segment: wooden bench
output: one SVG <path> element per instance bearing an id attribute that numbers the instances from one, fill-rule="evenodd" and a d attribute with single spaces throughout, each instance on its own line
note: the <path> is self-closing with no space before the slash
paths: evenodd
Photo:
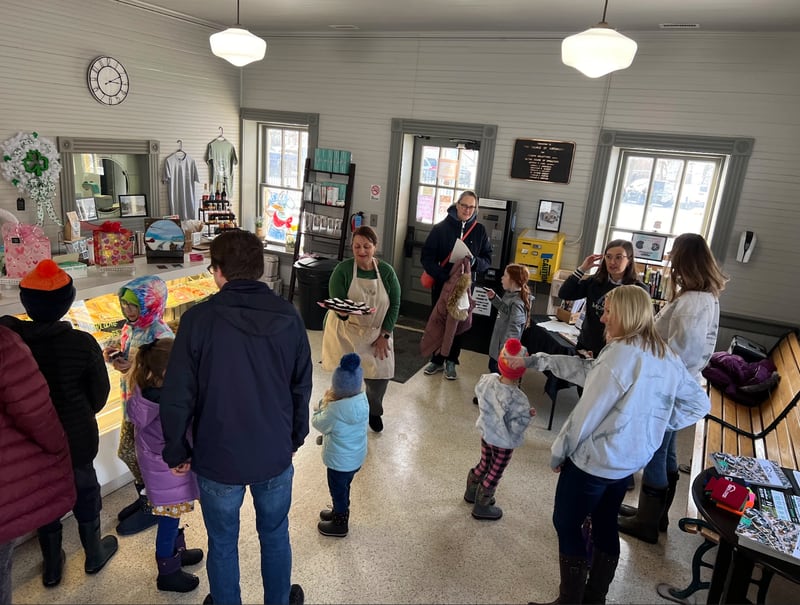
<path id="1" fill-rule="evenodd" d="M 800 359 L 800 342 L 796 329 L 784 335 L 768 354 L 781 378 L 766 400 L 756 407 L 748 407 L 726 398 L 722 392 L 709 385 L 708 390 L 711 406 L 709 414 L 696 424 L 690 477 L 691 481 L 710 465 L 709 454 L 718 451 L 739 455 L 775 460 L 781 467 L 800 468 Z M 673 600 L 685 599 L 698 590 L 709 587 L 709 583 L 700 581 L 701 568 L 713 568 L 712 564 L 705 561 L 702 556 L 719 543 L 719 537 L 699 515 L 689 489 L 687 516 L 679 521 L 680 530 L 701 535 L 705 539 L 695 552 L 692 563 L 693 578 L 689 586 L 682 591 L 671 587 L 659 588 L 660 596 Z M 772 573 L 762 569 L 761 579 L 755 583 L 759 586 L 758 601 L 763 603 Z"/>

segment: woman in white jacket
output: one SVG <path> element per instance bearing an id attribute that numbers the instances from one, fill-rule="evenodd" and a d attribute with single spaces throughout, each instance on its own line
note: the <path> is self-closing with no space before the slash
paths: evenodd
<path id="1" fill-rule="evenodd" d="M 719 296 L 729 278 L 720 269 L 705 240 L 698 234 L 681 234 L 674 242 L 670 254 L 670 302 L 657 314 L 655 322 L 656 330 L 699 383 L 701 378 L 701 371 L 706 365 L 715 349 L 719 323 Z M 666 532 L 668 525 L 668 512 L 674 498 L 679 475 L 675 431 L 667 431 L 662 443 L 644 469 L 637 508 L 624 505 L 620 508 L 619 531 L 650 543 L 658 543 L 659 531 Z"/>
<path id="2" fill-rule="evenodd" d="M 553 519 L 559 540 L 560 587 L 558 603 L 603 603 L 617 565 L 620 547 L 617 526 L 617 512 L 626 492 L 627 479 L 651 458 L 662 442 L 664 432 L 690 426 L 710 410 L 709 398 L 656 331 L 649 294 L 636 285 L 625 285 L 612 290 L 607 296 L 601 321 L 605 324 L 607 344 L 595 360 L 538 353 L 521 361 L 512 358 L 508 364 L 523 364 L 541 371 L 548 370 L 584 387 L 580 400 L 563 425 L 551 448 L 551 468 L 560 474 L 556 491 Z M 593 560 L 589 563 L 581 526 L 588 515 L 592 518 Z"/>

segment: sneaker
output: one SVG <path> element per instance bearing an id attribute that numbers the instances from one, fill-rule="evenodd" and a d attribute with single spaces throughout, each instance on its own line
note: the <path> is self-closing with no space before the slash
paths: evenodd
<path id="1" fill-rule="evenodd" d="M 437 364 L 431 361 L 424 369 L 423 371 L 425 375 L 432 375 L 443 370 L 444 366 L 441 364 Z"/>
<path id="2" fill-rule="evenodd" d="M 383 429 L 383 424 L 381 416 L 369 414 L 369 425 L 371 429 L 375 432 L 380 433 Z"/>
<path id="3" fill-rule="evenodd" d="M 456 366 L 455 362 L 449 361 L 445 362 L 444 372 L 445 378 L 449 380 L 453 380 L 457 379 Z"/>

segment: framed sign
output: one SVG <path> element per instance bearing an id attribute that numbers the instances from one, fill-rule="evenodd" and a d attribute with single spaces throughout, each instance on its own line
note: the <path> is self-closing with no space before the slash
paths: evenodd
<path id="1" fill-rule="evenodd" d="M 94 220 L 98 218 L 94 197 L 86 197 L 84 198 L 76 198 L 75 203 L 78 216 L 81 221 L 85 221 Z"/>
<path id="2" fill-rule="evenodd" d="M 511 170 L 511 177 L 528 180 L 567 184 L 570 180 L 575 148 L 575 142 L 552 141 L 529 139 L 517 139 L 515 142 Z"/>
<path id="3" fill-rule="evenodd" d="M 540 200 L 537 218 L 536 229 L 544 231 L 558 232 L 560 229 L 564 203 L 559 201 L 544 200 Z"/>
<path id="4" fill-rule="evenodd" d="M 121 217 L 132 217 L 147 216 L 146 195 L 142 194 L 136 195 L 127 195 L 121 194 L 118 196 L 120 208 Z"/>
<path id="5" fill-rule="evenodd" d="M 668 236 L 654 233 L 638 232 L 633 232 L 632 241 L 635 259 L 659 262 L 663 260 L 666 246 L 668 240 Z"/>

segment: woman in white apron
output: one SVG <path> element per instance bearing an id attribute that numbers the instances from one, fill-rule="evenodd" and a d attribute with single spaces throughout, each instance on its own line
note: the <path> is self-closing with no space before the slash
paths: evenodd
<path id="1" fill-rule="evenodd" d="M 394 376 L 394 358 L 392 334 L 399 312 L 401 294 L 399 281 L 391 265 L 374 257 L 377 246 L 377 235 L 371 227 L 363 226 L 354 231 L 352 241 L 353 258 L 341 261 L 334 270 L 329 281 L 329 297 L 347 299 L 365 303 L 376 311 L 368 315 L 341 315 L 330 309 L 325 317 L 322 348 L 322 363 L 325 370 L 334 371 L 344 354 L 354 352 L 360 355 L 370 409 L 369 424 L 376 433 L 382 430 L 383 399 L 390 379 Z"/>

